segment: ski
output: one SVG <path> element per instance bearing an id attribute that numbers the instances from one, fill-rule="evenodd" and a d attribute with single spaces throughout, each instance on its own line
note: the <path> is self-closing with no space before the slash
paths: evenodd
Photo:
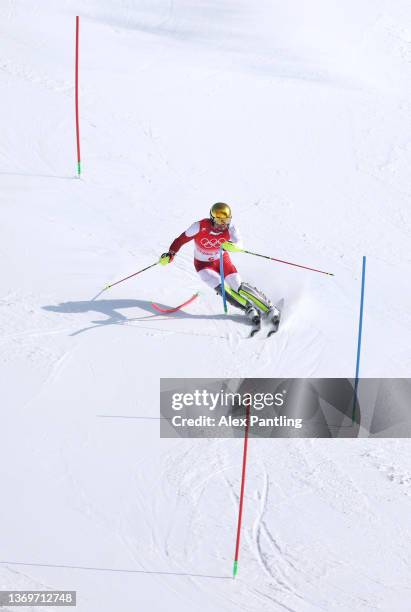
<path id="1" fill-rule="evenodd" d="M 281 314 L 279 311 L 279 314 L 274 316 L 271 320 L 271 328 L 267 333 L 267 338 L 278 332 L 279 326 L 280 324 Z"/>
<path id="2" fill-rule="evenodd" d="M 254 323 L 249 335 L 250 338 L 254 336 L 256 334 L 261 330 L 261 321 L 260 319 L 258 323 Z"/>

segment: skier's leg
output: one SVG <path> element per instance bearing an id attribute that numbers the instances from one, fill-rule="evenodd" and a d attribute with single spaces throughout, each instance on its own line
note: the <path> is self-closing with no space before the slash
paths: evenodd
<path id="1" fill-rule="evenodd" d="M 259 326 L 260 324 L 260 311 L 256 309 L 252 303 L 233 289 L 227 284 L 225 284 L 225 296 L 227 301 L 233 306 L 243 311 L 253 324 Z M 204 268 L 198 271 L 199 276 L 206 284 L 214 289 L 220 296 L 222 292 L 220 277 L 215 270 L 208 268 Z"/>
<path id="2" fill-rule="evenodd" d="M 206 283 L 209 287 L 215 290 L 217 294 L 221 295 L 221 281 L 219 273 L 214 269 L 210 267 L 206 267 L 198 270 L 198 274 L 202 281 Z M 227 284 L 225 284 L 226 298 L 228 302 L 234 306 L 239 308 L 245 310 L 248 304 L 248 301 L 230 288 Z"/>
<path id="3" fill-rule="evenodd" d="M 229 303 L 245 311 L 245 312 L 254 323 L 259 322 L 260 316 L 260 312 L 266 312 L 247 295 L 239 293 L 243 284 L 241 278 L 229 255 L 226 251 L 223 256 L 224 258 L 224 280 L 226 298 Z M 212 263 L 213 268 L 220 274 L 220 261 L 218 259 Z M 221 294 L 221 283 L 216 289 L 217 293 Z"/>
<path id="4" fill-rule="evenodd" d="M 224 282 L 226 295 L 229 302 L 236 306 L 240 305 L 241 309 L 245 309 L 249 303 L 245 298 L 239 295 L 238 291 L 241 284 L 241 278 L 230 257 L 228 252 L 224 252 L 223 258 L 224 264 Z M 217 268 L 220 275 L 220 260 L 214 262 Z M 221 293 L 221 284 L 218 292 Z"/>
<path id="5" fill-rule="evenodd" d="M 202 281 L 206 283 L 206 284 L 217 292 L 219 286 L 221 294 L 221 281 L 219 259 L 211 261 L 204 261 L 194 260 L 194 265 L 197 272 Z M 227 271 L 227 276 L 225 279 L 225 285 L 226 291 L 230 287 L 237 291 L 241 283 L 241 279 L 232 263 L 230 259 L 225 258 L 224 270 Z M 247 301 L 240 296 L 238 296 L 237 302 L 243 304 Z"/>
<path id="6" fill-rule="evenodd" d="M 225 294 L 227 302 L 236 307 L 240 309 L 245 311 L 250 303 L 246 299 L 233 290 L 227 285 L 225 285 Z M 221 282 L 215 289 L 215 290 L 218 295 L 222 294 Z"/>
<path id="7" fill-rule="evenodd" d="M 241 278 L 236 269 L 228 257 L 224 262 L 224 268 L 226 272 L 225 279 L 225 284 L 229 286 L 231 295 L 238 301 L 242 298 L 246 300 L 248 304 L 250 304 L 263 314 L 271 317 L 279 314 L 279 312 L 272 303 L 270 299 L 262 292 L 248 283 L 242 282 Z"/>
<path id="8" fill-rule="evenodd" d="M 227 302 L 236 307 L 242 310 L 254 321 L 259 317 L 259 313 L 261 309 L 256 310 L 253 301 L 246 296 L 241 295 L 239 291 L 242 286 L 241 279 L 234 265 L 228 256 L 228 253 L 224 253 L 224 271 L 226 272 L 225 283 L 225 293 Z M 221 296 L 221 281 L 219 265 L 219 260 L 208 262 L 201 262 L 195 259 L 194 263 L 196 270 L 202 281 L 215 290 Z"/>
<path id="9" fill-rule="evenodd" d="M 228 271 L 225 276 L 225 286 L 228 287 L 227 292 L 239 302 L 250 304 L 255 307 L 261 312 L 265 314 L 269 313 L 273 306 L 270 300 L 259 290 L 247 283 L 242 282 L 241 278 L 236 269 L 230 260 L 224 262 L 224 269 Z"/>
<path id="10" fill-rule="evenodd" d="M 225 283 L 226 287 L 228 285 L 231 289 L 237 293 L 238 293 L 240 287 L 242 282 L 241 278 L 238 272 L 233 272 L 225 276 Z"/>
<path id="11" fill-rule="evenodd" d="M 217 271 L 210 267 L 205 267 L 197 271 L 197 272 L 202 281 L 207 284 L 210 288 L 215 289 L 220 283 L 220 276 Z"/>

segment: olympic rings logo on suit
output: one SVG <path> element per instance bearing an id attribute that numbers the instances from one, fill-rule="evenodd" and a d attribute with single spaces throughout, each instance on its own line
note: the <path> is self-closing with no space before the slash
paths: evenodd
<path id="1" fill-rule="evenodd" d="M 219 248 L 224 241 L 225 243 L 226 238 L 221 238 L 209 239 L 204 237 L 200 240 L 200 244 L 205 248 Z"/>

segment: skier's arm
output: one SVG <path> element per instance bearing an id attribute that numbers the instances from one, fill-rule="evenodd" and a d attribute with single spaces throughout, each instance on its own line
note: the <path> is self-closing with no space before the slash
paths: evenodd
<path id="1" fill-rule="evenodd" d="M 199 222 L 194 222 L 190 227 L 173 241 L 169 248 L 169 251 L 175 254 L 179 251 L 182 246 L 193 239 L 200 230 L 200 226 Z"/>
<path id="2" fill-rule="evenodd" d="M 184 232 L 173 241 L 170 246 L 168 252 L 161 255 L 160 262 L 164 265 L 172 262 L 176 253 L 179 251 L 182 246 L 193 239 L 200 230 L 200 222 L 195 222 Z"/>
<path id="3" fill-rule="evenodd" d="M 233 252 L 242 252 L 243 243 L 240 236 L 238 231 L 235 226 L 230 226 L 229 236 L 229 240 L 222 243 L 221 247 L 224 251 Z"/>
<path id="4" fill-rule="evenodd" d="M 239 248 L 243 248 L 243 242 L 240 234 L 236 226 L 231 224 L 230 228 L 229 233 L 230 236 L 229 241 L 233 243 Z"/>

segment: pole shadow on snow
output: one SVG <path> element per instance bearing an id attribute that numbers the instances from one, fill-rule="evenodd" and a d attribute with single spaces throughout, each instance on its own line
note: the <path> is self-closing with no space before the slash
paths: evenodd
<path id="1" fill-rule="evenodd" d="M 153 312 L 153 308 L 150 301 L 145 300 L 125 299 L 97 300 L 94 299 L 85 301 L 73 301 L 65 302 L 55 305 L 51 305 L 43 306 L 43 309 L 50 312 L 70 314 L 83 314 L 87 312 L 93 312 L 106 315 L 107 319 L 91 321 L 94 325 L 89 326 L 76 331 L 69 335 L 75 336 L 86 331 L 108 325 L 121 324 L 125 324 L 132 322 L 145 321 L 149 319 L 153 319 L 162 321 L 172 319 L 215 320 L 227 320 L 227 314 L 194 314 L 182 311 L 175 312 L 169 315 L 161 313 L 161 314 Z M 125 309 L 130 309 L 133 308 L 138 308 L 149 313 L 149 314 L 137 317 L 128 318 L 119 311 Z M 242 321 L 244 316 L 240 314 L 230 315 L 230 320 Z M 161 307 L 168 308 L 169 306 L 163 304 L 159 304 Z"/>
<path id="2" fill-rule="evenodd" d="M 147 574 L 180 576 L 194 578 L 225 579 L 232 580 L 231 576 L 212 575 L 165 571 L 156 571 L 132 569 L 102 568 L 103 567 L 82 566 L 61 564 L 31 563 L 8 561 L 0 561 L 0 565 L 21 566 L 66 569 L 71 569 L 87 571 L 112 572 L 119 573 Z"/>
<path id="3" fill-rule="evenodd" d="M 69 175 L 65 176 L 59 175 L 37 174 L 33 173 L 15 172 L 6 172 L 0 171 L 0 176 L 14 176 L 32 178 L 38 178 L 55 179 L 68 180 L 77 179 L 77 176 L 73 175 Z"/>

